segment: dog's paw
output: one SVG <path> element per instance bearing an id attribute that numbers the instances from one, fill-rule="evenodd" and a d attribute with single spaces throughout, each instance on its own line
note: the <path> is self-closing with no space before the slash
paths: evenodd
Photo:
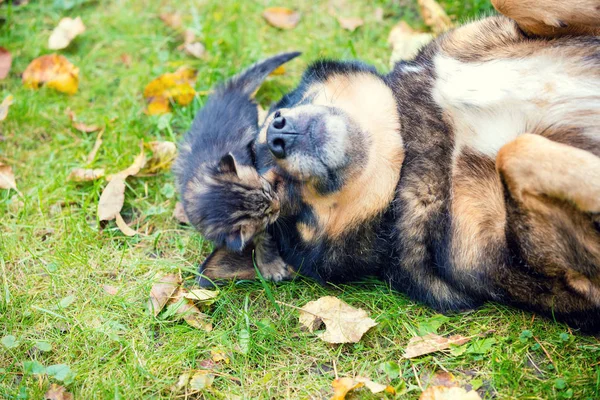
<path id="1" fill-rule="evenodd" d="M 291 274 L 287 265 L 281 258 L 277 258 L 272 261 L 268 263 L 263 263 L 258 265 L 261 274 L 265 279 L 270 280 L 277 282 L 281 281 L 290 277 Z"/>

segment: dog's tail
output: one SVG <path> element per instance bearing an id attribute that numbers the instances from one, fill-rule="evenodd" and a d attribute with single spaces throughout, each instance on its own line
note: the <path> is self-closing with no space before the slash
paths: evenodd
<path id="1" fill-rule="evenodd" d="M 223 89 L 239 91 L 244 95 L 251 97 L 254 93 L 261 85 L 268 75 L 280 66 L 289 61 L 295 58 L 301 54 L 301 52 L 285 52 L 258 62 L 252 65 L 237 75 L 233 77 L 224 85 Z"/>

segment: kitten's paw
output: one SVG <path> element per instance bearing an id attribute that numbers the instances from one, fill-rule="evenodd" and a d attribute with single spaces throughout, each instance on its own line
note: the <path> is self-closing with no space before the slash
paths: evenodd
<path id="1" fill-rule="evenodd" d="M 260 271 L 262 276 L 266 279 L 278 282 L 291 277 L 290 271 L 286 263 L 281 258 L 277 258 L 272 261 L 268 263 L 264 263 L 257 265 Z"/>

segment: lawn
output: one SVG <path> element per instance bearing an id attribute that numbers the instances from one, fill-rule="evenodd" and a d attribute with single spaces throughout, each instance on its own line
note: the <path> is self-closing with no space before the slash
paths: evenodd
<path id="1" fill-rule="evenodd" d="M 387 72 L 390 50 L 386 41 L 390 29 L 402 18 L 416 28 L 425 28 L 414 0 L 330 1 L 342 16 L 362 16 L 366 24 L 352 33 L 342 29 L 329 11 L 328 2 L 299 1 L 288 4 L 303 13 L 297 28 L 283 32 L 266 24 L 260 14 L 266 6 L 286 5 L 270 1 L 46 0 L 13 7 L 0 1 L 0 44 L 13 53 L 13 68 L 8 78 L 0 81 L 0 100 L 10 93 L 15 99 L 6 120 L 0 123 L 0 161 L 13 167 L 21 195 L 0 189 L 0 339 L 0 399 L 41 399 L 52 383 L 61 384 L 78 399 L 185 398 L 186 390 L 172 390 L 181 374 L 209 368 L 216 376 L 212 385 L 189 398 L 330 398 L 333 378 L 361 375 L 396 388 L 398 398 L 417 399 L 434 371 L 450 371 L 461 383 L 477 389 L 483 398 L 518 399 L 600 399 L 600 341 L 555 322 L 495 304 L 445 318 L 372 280 L 351 286 L 323 287 L 305 279 L 280 284 L 245 282 L 225 286 L 209 311 L 214 329 L 208 333 L 166 316 L 153 317 L 145 307 L 156 274 L 181 271 L 188 287 L 193 287 L 196 268 L 211 248 L 193 229 L 179 224 L 172 216 L 176 201 L 171 173 L 129 179 L 122 216 L 143 235 L 125 237 L 112 222 L 102 228 L 97 218 L 97 204 L 105 179 L 86 184 L 66 181 L 71 168 L 83 166 L 97 136 L 74 130 L 65 110 L 70 107 L 81 121 L 105 125 L 104 141 L 91 168 L 105 167 L 110 174 L 128 166 L 139 151 L 139 141 L 180 140 L 212 86 L 261 58 L 281 51 L 302 50 L 303 56 L 287 65 L 285 75 L 270 78 L 256 97 L 265 107 L 295 85 L 307 63 L 320 57 L 361 58 Z M 70 97 L 47 88 L 33 90 L 22 87 L 20 75 L 34 58 L 51 52 L 46 46 L 51 31 L 63 16 L 81 16 L 88 30 L 60 53 L 81 69 L 79 91 Z M 299 307 L 326 294 L 366 310 L 377 323 L 358 344 L 330 345 L 299 327 L 297 310 L 273 300 Z M 189 107 L 175 107 L 171 118 L 145 115 L 142 93 L 147 82 L 184 64 L 198 69 L 197 96 Z M 449 352 L 439 352 L 409 360 L 403 358 L 405 346 L 413 335 L 433 331 L 441 335 L 473 336 L 472 341 Z M 178 50 L 182 35 L 159 20 L 159 13 L 181 11 L 184 26 L 193 29 L 207 48 L 203 59 L 196 59 Z M 441 2 L 457 23 L 492 11 L 487 0 Z M 223 352 L 229 361 L 212 361 L 211 352 Z M 375 7 L 383 7 L 384 21 L 375 20 Z M 372 398 L 368 391 L 358 390 L 353 398 Z M 116 295 L 105 292 L 103 284 L 118 288 Z"/>

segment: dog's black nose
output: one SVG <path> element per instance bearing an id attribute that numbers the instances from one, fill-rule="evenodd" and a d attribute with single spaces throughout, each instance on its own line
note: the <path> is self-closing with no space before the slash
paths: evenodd
<path id="1" fill-rule="evenodd" d="M 276 158 L 283 159 L 288 155 L 292 145 L 295 140 L 298 133 L 290 119 L 284 118 L 278 110 L 274 116 L 274 117 L 267 130 L 267 138 L 269 150 Z"/>

